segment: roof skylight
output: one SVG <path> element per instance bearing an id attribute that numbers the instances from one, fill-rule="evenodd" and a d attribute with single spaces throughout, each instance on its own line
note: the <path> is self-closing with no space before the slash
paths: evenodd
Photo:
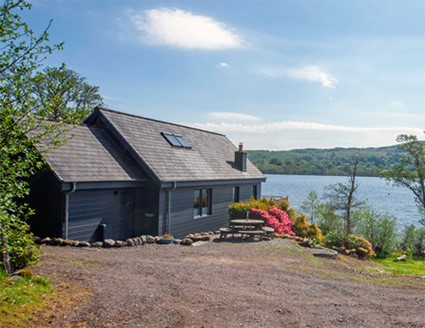
<path id="1" fill-rule="evenodd" d="M 169 133 L 165 133 L 163 132 L 162 134 L 166 140 L 170 143 L 171 146 L 176 147 L 187 148 L 191 148 L 190 144 L 181 136 Z"/>

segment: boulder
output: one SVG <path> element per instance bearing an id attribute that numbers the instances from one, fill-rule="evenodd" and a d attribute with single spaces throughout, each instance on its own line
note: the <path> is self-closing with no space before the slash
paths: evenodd
<path id="1" fill-rule="evenodd" d="M 133 247 L 136 246 L 136 245 L 132 238 L 129 238 L 125 241 L 127 242 L 127 246 Z"/>
<path id="2" fill-rule="evenodd" d="M 194 242 L 203 241 L 208 241 L 210 240 L 210 236 L 207 234 L 208 235 L 196 234 L 195 235 L 191 235 L 193 236 L 188 238 L 190 239 Z"/>
<path id="3" fill-rule="evenodd" d="M 90 247 L 91 245 L 89 242 L 85 241 L 79 241 L 77 247 Z"/>
<path id="4" fill-rule="evenodd" d="M 89 246 L 97 248 L 99 247 L 103 247 L 103 243 L 102 241 L 99 241 L 91 243 L 91 245 Z"/>
<path id="5" fill-rule="evenodd" d="M 120 240 L 116 240 L 113 246 L 114 247 L 122 247 L 127 245 L 128 244 L 124 241 Z"/>
<path id="6" fill-rule="evenodd" d="M 173 242 L 175 244 L 181 244 L 182 240 L 180 239 L 174 239 Z"/>
<path id="7" fill-rule="evenodd" d="M 61 238 L 54 238 L 50 240 L 47 244 L 49 245 L 58 246 L 62 244 L 64 240 Z"/>
<path id="8" fill-rule="evenodd" d="M 105 239 L 103 243 L 103 247 L 108 248 L 113 247 L 115 245 L 115 241 L 112 239 Z"/>
<path id="9" fill-rule="evenodd" d="M 146 243 L 151 244 L 155 243 L 155 240 L 153 236 L 149 235 L 147 235 L 146 238 Z"/>
<path id="10" fill-rule="evenodd" d="M 139 238 L 141 238 L 142 244 L 148 243 L 147 242 L 147 236 L 145 235 L 143 235 Z"/>
<path id="11" fill-rule="evenodd" d="M 66 239 L 64 239 L 62 243 L 59 245 L 64 246 L 78 246 L 78 244 L 79 242 L 74 240 Z"/>
<path id="12" fill-rule="evenodd" d="M 50 237 L 46 237 L 40 240 L 40 244 L 48 244 L 51 240 L 51 238 Z"/>
<path id="13" fill-rule="evenodd" d="M 36 244 L 40 244 L 41 238 L 37 236 L 33 236 L 33 238 L 32 236 L 33 240 Z"/>
<path id="14" fill-rule="evenodd" d="M 404 254 L 396 258 L 396 261 L 406 261 L 407 259 L 407 254 Z"/>
<path id="15" fill-rule="evenodd" d="M 300 242 L 298 242 L 299 245 L 303 247 L 311 247 L 309 240 L 306 238 L 305 238 Z"/>
<path id="16" fill-rule="evenodd" d="M 180 244 L 185 246 L 189 246 L 192 245 L 193 241 L 192 239 L 188 238 L 184 238 L 181 242 Z"/>

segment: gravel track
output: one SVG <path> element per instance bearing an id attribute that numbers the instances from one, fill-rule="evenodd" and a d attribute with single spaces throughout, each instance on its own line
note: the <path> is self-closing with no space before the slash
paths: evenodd
<path id="1" fill-rule="evenodd" d="M 313 257 L 310 250 L 302 248 L 288 240 L 275 239 L 270 241 L 240 243 L 211 241 L 201 246 L 155 245 L 109 249 L 79 248 L 44 246 L 42 261 L 33 269 L 36 273 L 50 278 L 56 291 L 57 303 L 51 304 L 48 310 L 35 314 L 30 326 L 71 327 L 278 327 L 425 327 L 425 278 L 387 277 L 368 268 L 378 266 L 370 262 L 340 257 L 334 260 Z"/>

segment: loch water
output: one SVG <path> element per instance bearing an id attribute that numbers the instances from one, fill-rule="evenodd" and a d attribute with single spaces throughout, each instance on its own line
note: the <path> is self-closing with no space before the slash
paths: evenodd
<path id="1" fill-rule="evenodd" d="M 355 177 L 359 185 L 356 195 L 357 199 L 366 201 L 374 208 L 382 212 L 386 212 L 397 220 L 397 224 L 401 228 L 407 225 L 413 224 L 419 226 L 420 215 L 413 197 L 413 193 L 406 188 L 396 187 L 387 183 L 385 180 L 375 177 Z M 310 191 L 316 191 L 321 198 L 327 186 L 339 183 L 347 183 L 349 177 L 339 176 L 320 176 L 298 175 L 266 175 L 267 179 L 262 186 L 262 196 L 279 196 L 288 197 L 292 207 L 298 210 L 302 202 L 308 195 Z"/>

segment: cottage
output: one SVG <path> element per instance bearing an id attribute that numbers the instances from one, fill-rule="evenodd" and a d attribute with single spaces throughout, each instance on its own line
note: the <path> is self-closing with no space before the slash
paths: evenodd
<path id="1" fill-rule="evenodd" d="M 31 192 L 29 199 L 30 205 L 37 211 L 30 223 L 35 233 L 41 236 L 61 236 L 65 238 L 89 241 L 101 240 L 105 238 L 122 239 L 143 234 L 160 235 L 167 232 L 177 237 L 181 237 L 191 232 L 208 231 L 227 225 L 229 203 L 259 197 L 265 177 L 247 158 L 242 146 L 237 149 L 224 135 L 184 126 L 155 120 L 97 107 L 81 126 L 73 127 L 66 134 L 68 143 L 44 155 L 48 167 L 30 181 Z"/>

